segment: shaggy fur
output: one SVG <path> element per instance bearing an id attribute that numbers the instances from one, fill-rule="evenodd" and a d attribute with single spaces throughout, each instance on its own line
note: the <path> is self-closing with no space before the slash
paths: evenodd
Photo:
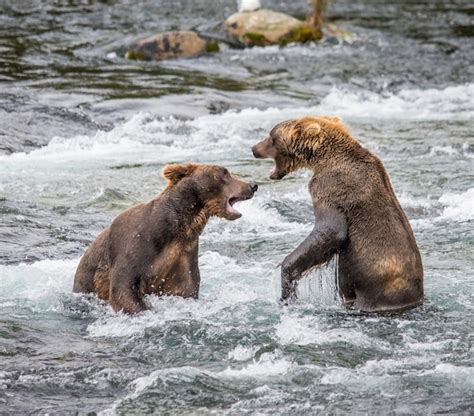
<path id="1" fill-rule="evenodd" d="M 327 261 L 335 254 L 339 252 L 339 289 L 346 306 L 365 311 L 396 311 L 419 305 L 423 300 L 423 272 L 421 259 L 411 227 L 395 195 L 388 175 L 380 159 L 359 144 L 339 118 L 330 116 L 319 116 L 286 121 L 275 126 L 268 137 L 253 147 L 254 155 L 259 158 L 271 158 L 275 160 L 275 168 L 269 177 L 279 179 L 298 169 L 311 169 L 314 173 L 309 185 L 315 212 L 315 229 L 299 247 L 284 260 L 282 267 L 282 296 L 284 300 L 295 296 L 295 283 L 306 271 Z"/>
<path id="2" fill-rule="evenodd" d="M 90 246 L 82 258 L 75 275 L 74 292 L 96 293 L 99 298 L 109 301 L 115 310 L 122 310 L 128 313 L 137 313 L 147 308 L 142 298 L 147 294 L 170 295 L 198 298 L 200 279 L 198 264 L 198 239 L 211 215 L 234 220 L 242 215 L 231 206 L 236 202 L 251 198 L 257 189 L 257 185 L 253 183 L 248 184 L 235 178 L 224 168 L 218 166 L 191 164 L 175 164 L 164 167 L 163 174 L 168 181 L 168 187 L 153 200 L 133 207 L 120 214 L 97 238 Z"/>

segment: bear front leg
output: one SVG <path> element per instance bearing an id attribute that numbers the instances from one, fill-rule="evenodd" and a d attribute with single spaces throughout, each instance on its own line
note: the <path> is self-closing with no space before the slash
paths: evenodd
<path id="1" fill-rule="evenodd" d="M 322 264 L 330 260 L 333 255 L 337 252 L 346 238 L 347 234 L 347 225 L 343 214 L 335 209 L 324 207 L 315 208 L 316 224 L 310 235 L 291 253 L 285 258 L 282 264 L 281 277 L 281 301 L 286 304 L 291 300 L 296 299 L 296 293 L 297 281 L 302 278 L 303 273 L 315 266 Z"/>
<path id="2" fill-rule="evenodd" d="M 113 268 L 111 275 L 110 284 L 109 301 L 115 311 L 122 311 L 128 314 L 135 314 L 148 309 L 138 293 L 139 285 L 139 279 L 132 269 L 124 268 Z"/>

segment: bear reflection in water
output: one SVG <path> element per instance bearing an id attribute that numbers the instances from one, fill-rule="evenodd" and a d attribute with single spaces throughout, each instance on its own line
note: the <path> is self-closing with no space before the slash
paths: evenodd
<path id="1" fill-rule="evenodd" d="M 281 273 L 281 299 L 285 303 L 296 297 L 296 285 L 306 272 L 330 260 L 335 254 L 339 253 L 338 274 L 340 295 L 347 307 L 369 312 L 386 312 L 399 311 L 420 305 L 423 301 L 423 271 L 421 257 L 410 225 L 393 191 L 389 177 L 380 159 L 359 144 L 338 117 L 320 116 L 285 121 L 275 126 L 267 137 L 252 148 L 255 158 L 273 158 L 275 166 L 269 178 L 277 180 L 298 169 L 309 169 L 315 173 L 308 184 L 314 207 L 315 223 L 313 231 L 283 262 Z"/>
<path id="2" fill-rule="evenodd" d="M 257 189 L 257 184 L 243 182 L 235 177 L 226 169 L 219 166 L 195 164 L 189 164 L 175 164 L 164 166 L 163 175 L 168 181 L 168 187 L 153 200 L 130 208 L 118 216 L 96 239 L 87 250 L 79 263 L 74 282 L 74 292 L 95 293 L 102 299 L 109 301 L 116 311 L 121 310 L 127 313 L 135 313 L 148 309 L 142 298 L 147 294 L 170 295 L 198 298 L 200 279 L 198 260 L 199 237 L 210 217 L 215 216 L 231 220 L 239 219 L 241 215 L 233 206 L 236 202 L 252 198 Z"/>

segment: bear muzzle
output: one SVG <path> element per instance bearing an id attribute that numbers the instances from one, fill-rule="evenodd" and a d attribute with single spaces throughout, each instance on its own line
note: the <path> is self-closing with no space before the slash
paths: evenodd
<path id="1" fill-rule="evenodd" d="M 274 146 L 272 138 L 269 136 L 259 142 L 251 148 L 254 157 L 260 159 L 270 158 L 274 158 L 276 155 L 276 150 Z"/>
<path id="2" fill-rule="evenodd" d="M 258 159 L 263 158 L 265 158 L 259 151 L 257 146 L 259 145 L 256 145 L 252 147 L 252 152 L 254 157 Z"/>
<path id="3" fill-rule="evenodd" d="M 226 206 L 226 219 L 230 220 L 234 220 L 239 218 L 243 215 L 234 208 L 234 204 L 243 201 L 247 200 L 252 198 L 258 189 L 258 185 L 254 182 L 250 183 L 245 185 L 241 191 L 235 194 L 233 194 L 227 199 Z"/>
<path id="4" fill-rule="evenodd" d="M 254 182 L 251 182 L 249 185 L 249 187 L 253 195 L 258 189 L 258 185 Z"/>
<path id="5" fill-rule="evenodd" d="M 279 180 L 286 176 L 288 172 L 282 168 L 277 165 L 279 164 L 276 164 L 276 165 L 272 170 L 270 173 L 269 178 L 273 180 Z"/>

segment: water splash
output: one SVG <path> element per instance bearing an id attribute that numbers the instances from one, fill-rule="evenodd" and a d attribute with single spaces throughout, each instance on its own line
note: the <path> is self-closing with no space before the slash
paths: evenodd
<path id="1" fill-rule="evenodd" d="M 310 301 L 319 307 L 328 308 L 339 308 L 343 306 L 339 294 L 339 280 L 338 276 L 339 256 L 337 253 L 328 263 L 312 271 L 298 282 L 298 295 L 299 299 Z"/>

